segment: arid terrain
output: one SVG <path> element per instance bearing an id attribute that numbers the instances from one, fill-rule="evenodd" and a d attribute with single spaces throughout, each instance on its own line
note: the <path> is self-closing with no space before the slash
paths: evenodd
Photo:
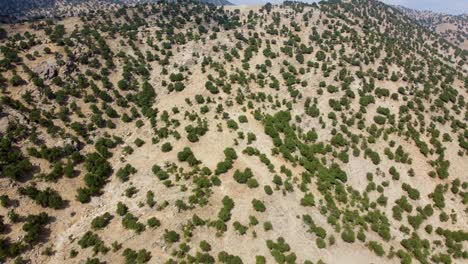
<path id="1" fill-rule="evenodd" d="M 396 6 L 396 8 L 419 24 L 438 34 L 447 41 L 464 50 L 468 50 L 468 14 L 455 15 L 445 14 L 438 13 L 430 11 L 420 11 L 403 7 L 401 6 Z"/>
<path id="2" fill-rule="evenodd" d="M 185 0 L 109 7 L 62 18 L 47 18 L 0 25 L 0 263 L 290 263 L 406 263 L 466 263 L 468 259 L 468 76 L 467 53 L 419 24 L 395 8 L 374 0 L 326 1 L 314 5 L 288 1 L 281 5 L 245 6 L 218 6 Z"/>

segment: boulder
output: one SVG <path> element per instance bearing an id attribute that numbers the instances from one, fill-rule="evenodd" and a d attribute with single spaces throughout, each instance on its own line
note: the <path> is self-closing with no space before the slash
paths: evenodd
<path id="1" fill-rule="evenodd" d="M 46 60 L 48 61 L 44 61 L 34 68 L 34 72 L 36 72 L 39 76 L 41 78 L 45 80 L 54 78 L 55 77 L 58 75 L 58 71 L 59 67 L 54 60 Z"/>

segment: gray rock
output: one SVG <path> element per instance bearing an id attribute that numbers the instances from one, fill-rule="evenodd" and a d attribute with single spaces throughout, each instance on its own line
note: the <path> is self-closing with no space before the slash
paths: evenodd
<path id="1" fill-rule="evenodd" d="M 54 78 L 55 77 L 58 75 L 58 71 L 59 67 L 54 60 L 48 60 L 41 63 L 36 67 L 35 66 L 34 72 L 36 72 L 39 76 L 40 77 L 45 80 Z"/>
<path id="2" fill-rule="evenodd" d="M 0 135 L 3 134 L 5 134 L 7 130 L 9 125 L 9 121 L 7 117 L 6 116 L 4 117 L 0 117 Z"/>
<path id="3" fill-rule="evenodd" d="M 68 145 L 72 146 L 74 149 L 78 149 L 78 142 L 75 141 L 70 138 L 68 138 L 66 139 L 58 140 L 55 144 L 56 147 L 60 147 L 62 148 Z"/>

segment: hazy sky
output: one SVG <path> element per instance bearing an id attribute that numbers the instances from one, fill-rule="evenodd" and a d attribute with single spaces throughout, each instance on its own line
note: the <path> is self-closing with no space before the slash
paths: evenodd
<path id="1" fill-rule="evenodd" d="M 433 11 L 453 14 L 457 14 L 468 13 L 468 0 L 380 0 L 383 2 L 390 4 L 398 4 L 409 8 L 421 10 L 429 10 Z M 267 2 L 276 3 L 283 2 L 280 0 L 229 0 L 235 4 L 263 4 Z M 305 2 L 314 2 L 314 0 L 302 0 Z"/>

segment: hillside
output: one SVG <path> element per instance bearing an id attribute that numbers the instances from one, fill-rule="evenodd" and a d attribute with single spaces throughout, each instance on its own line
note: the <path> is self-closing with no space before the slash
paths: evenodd
<path id="1" fill-rule="evenodd" d="M 461 49 L 468 50 L 468 14 L 456 15 L 443 14 L 429 11 L 420 11 L 412 9 L 407 8 L 402 6 L 396 6 L 396 8 L 409 17 L 421 25 L 438 34 L 446 40 L 451 43 L 461 48 Z"/>
<path id="2" fill-rule="evenodd" d="M 217 6 L 188 1 L 156 3 L 101 10 L 75 17 L 39 20 L 1 26 L 0 38 L 0 262 L 13 263 L 321 263 L 466 263 L 468 256 L 468 161 L 468 67 L 465 53 L 414 22 L 399 11 L 377 1 L 354 0 L 344 3 L 333 1 L 313 5 L 289 2 L 279 5 L 251 6 Z"/>
<path id="3" fill-rule="evenodd" d="M 92 13 L 99 10 L 101 11 L 114 10 L 123 6 L 130 6 L 138 4 L 153 3 L 159 2 L 161 0 L 19 0 L 2 0 L 0 3 L 0 23 L 14 23 L 20 21 L 25 21 L 33 19 L 50 18 L 63 18 L 83 15 L 88 13 Z M 210 4 L 221 5 L 231 5 L 233 4 L 226 0 L 200 0 L 201 2 Z"/>

